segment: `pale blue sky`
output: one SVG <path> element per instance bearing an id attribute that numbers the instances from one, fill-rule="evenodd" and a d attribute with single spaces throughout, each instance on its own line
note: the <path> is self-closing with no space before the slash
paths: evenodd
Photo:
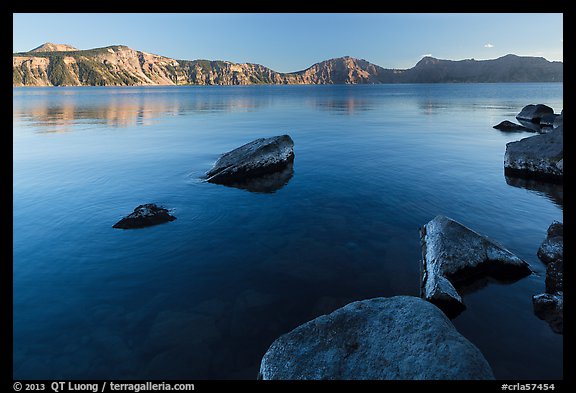
<path id="1" fill-rule="evenodd" d="M 524 56 L 540 56 L 550 60 L 563 60 L 563 13 L 489 13 L 443 14 L 431 13 L 417 14 L 361 13 L 307 14 L 261 13 L 257 14 L 159 13 L 114 14 L 110 13 L 53 14 L 13 13 L 13 52 L 29 51 L 45 42 L 66 43 L 80 49 L 87 49 L 119 44 L 126 45 L 134 49 L 184 60 L 203 59 L 258 63 L 280 72 L 300 71 L 319 61 L 346 55 L 364 59 L 386 68 L 410 68 L 426 54 L 442 59 L 492 59 L 511 53 Z"/>

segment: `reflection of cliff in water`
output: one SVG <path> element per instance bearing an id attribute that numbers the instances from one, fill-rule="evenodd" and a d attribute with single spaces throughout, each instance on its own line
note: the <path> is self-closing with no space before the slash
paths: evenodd
<path id="1" fill-rule="evenodd" d="M 522 188 L 535 192 L 546 197 L 563 209 L 563 184 L 560 184 L 544 182 L 532 179 L 528 179 L 516 177 L 505 176 L 506 183 L 511 186 Z"/>
<path id="2" fill-rule="evenodd" d="M 251 192 L 264 193 L 273 193 L 284 187 L 292 178 L 294 173 L 292 161 L 282 170 L 261 176 L 246 179 L 241 181 L 229 184 L 226 184 L 226 186 L 244 189 Z"/>
<path id="3" fill-rule="evenodd" d="M 313 98 L 307 101 L 307 104 L 319 110 L 331 112 L 335 114 L 350 115 L 361 112 L 367 111 L 374 108 L 371 102 L 361 98 L 353 97 L 320 97 L 318 98 Z"/>
<path id="4" fill-rule="evenodd" d="M 252 97 L 224 97 L 194 94 L 188 99 L 182 99 L 181 95 L 169 94 L 139 93 L 141 94 L 112 94 L 106 97 L 96 94 L 92 96 L 83 97 L 78 94 L 66 94 L 48 99 L 40 96 L 35 99 L 25 103 L 19 102 L 13 109 L 13 117 L 32 123 L 36 127 L 42 128 L 44 132 L 65 132 L 72 131 L 72 124 L 76 128 L 79 124 L 103 124 L 113 127 L 147 126 L 154 124 L 157 119 L 163 116 L 195 112 L 201 113 L 220 112 L 243 112 L 257 109 L 264 105 L 270 105 L 269 100 Z"/>
<path id="5" fill-rule="evenodd" d="M 517 109 L 517 105 L 503 103 L 496 100 L 492 101 L 486 101 L 479 103 L 474 100 L 463 99 L 462 101 L 451 101 L 436 99 L 433 97 L 423 97 L 418 99 L 418 107 L 421 113 L 427 115 L 438 115 L 454 109 L 465 111 L 480 111 L 484 116 L 492 114 L 499 117 L 501 116 L 502 111 L 509 111 L 509 116 L 515 116 L 513 111 Z"/>

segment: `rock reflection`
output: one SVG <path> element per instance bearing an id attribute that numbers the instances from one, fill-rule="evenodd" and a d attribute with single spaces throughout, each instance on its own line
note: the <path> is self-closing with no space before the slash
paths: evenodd
<path id="1" fill-rule="evenodd" d="M 563 208 L 563 184 L 560 184 L 544 182 L 532 179 L 528 179 L 516 177 L 505 176 L 506 183 L 511 186 L 526 189 L 544 196 L 549 199 L 561 208 Z"/>
<path id="2" fill-rule="evenodd" d="M 292 161 L 283 169 L 283 170 L 265 175 L 247 179 L 240 182 L 236 182 L 231 184 L 226 184 L 226 186 L 243 189 L 251 192 L 262 193 L 273 193 L 284 187 L 292 178 L 294 173 Z"/>
<path id="3" fill-rule="evenodd" d="M 418 105 L 423 114 L 428 115 L 435 115 L 440 113 L 448 109 L 450 107 L 445 103 L 438 102 L 436 101 L 419 101 Z"/>
<path id="4" fill-rule="evenodd" d="M 361 112 L 367 111 L 373 108 L 373 105 L 367 100 L 355 97 L 348 97 L 346 98 L 330 98 L 314 99 L 308 102 L 309 105 L 319 110 L 331 112 L 335 114 L 350 115 Z"/>

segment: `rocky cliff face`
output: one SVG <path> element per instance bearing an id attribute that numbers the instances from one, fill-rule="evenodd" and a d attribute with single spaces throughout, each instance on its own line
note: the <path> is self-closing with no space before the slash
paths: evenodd
<path id="1" fill-rule="evenodd" d="M 33 85 L 38 86 L 49 86 L 112 85 L 164 85 L 177 84 L 185 79 L 178 62 L 172 59 L 134 50 L 125 46 L 113 46 L 85 51 L 33 52 L 14 54 L 13 59 L 13 86 Z"/>
<path id="2" fill-rule="evenodd" d="M 226 61 L 192 60 L 177 60 L 132 49 L 121 45 L 80 51 L 70 46 L 47 43 L 31 51 L 13 54 L 13 86 L 79 86 L 188 85 L 310 84 L 359 84 L 404 83 L 467 82 L 559 82 L 563 80 L 563 64 L 559 62 L 549 62 L 542 58 L 521 57 L 509 55 L 494 60 L 478 61 L 473 60 L 453 61 L 425 57 L 413 68 L 406 70 L 385 69 L 367 61 L 350 57 L 335 58 L 318 63 L 305 70 L 291 73 L 279 73 L 261 65 L 248 63 L 239 64 Z"/>
<path id="3" fill-rule="evenodd" d="M 285 75 L 286 82 L 290 84 L 365 84 L 394 83 L 395 70 L 388 70 L 364 60 L 346 56 L 346 57 L 331 59 L 315 64 L 306 70 Z"/>

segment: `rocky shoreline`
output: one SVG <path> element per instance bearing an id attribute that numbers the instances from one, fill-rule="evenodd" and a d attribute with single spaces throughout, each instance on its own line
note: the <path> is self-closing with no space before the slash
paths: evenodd
<path id="1" fill-rule="evenodd" d="M 505 175 L 513 177 L 541 180 L 548 182 L 563 183 L 563 111 L 559 114 L 554 114 L 553 109 L 543 104 L 525 106 L 516 117 L 523 125 L 529 127 L 517 126 L 530 129 L 539 134 L 513 142 L 509 142 L 506 146 L 504 161 Z"/>
<path id="2" fill-rule="evenodd" d="M 503 282 L 511 282 L 532 274 L 529 264 L 517 257 L 498 243 L 447 217 L 439 215 L 419 229 L 422 251 L 420 286 L 422 299 L 407 297 L 378 298 L 354 302 L 336 310 L 330 314 L 317 317 L 275 340 L 262 358 L 258 379 L 494 379 L 492 371 L 480 352 L 472 344 L 468 351 L 456 350 L 442 341 L 445 329 L 456 332 L 448 317 L 454 317 L 466 309 L 457 288 L 476 283 L 484 277 L 489 276 Z M 507 182 L 514 182 L 515 177 L 558 183 L 563 182 L 563 111 L 558 116 L 548 106 L 531 104 L 523 108 L 516 118 L 522 125 L 505 121 L 493 127 L 506 132 L 535 132 L 539 134 L 506 145 L 504 165 Z M 547 265 L 545 293 L 533 296 L 533 305 L 536 316 L 548 322 L 555 333 L 563 333 L 563 247 L 562 224 L 554 222 L 548 230 L 548 236 L 537 252 L 538 256 Z M 441 347 L 445 351 L 440 362 L 436 350 Z M 465 337 L 452 338 L 456 343 Z M 433 343 L 431 347 L 422 344 Z"/>
<path id="3" fill-rule="evenodd" d="M 563 334 L 563 224 L 559 222 L 553 222 L 547 230 L 547 236 L 538 250 L 537 255 L 546 266 L 545 293 L 533 296 L 532 300 L 535 314 L 541 319 L 545 320 L 556 333 Z"/>
<path id="4" fill-rule="evenodd" d="M 284 379 L 494 379 L 493 372 L 480 350 L 459 333 L 450 320 L 467 309 L 459 291 L 469 285 L 476 285 L 487 276 L 503 283 L 513 282 L 533 273 L 528 263 L 519 258 L 497 242 L 448 217 L 438 215 L 419 229 L 422 252 L 420 275 L 420 297 L 402 296 L 369 299 L 351 303 L 328 314 L 317 317 L 276 339 L 262 358 L 258 379 Z M 524 126 L 505 121 L 494 127 L 504 131 L 537 132 L 536 135 L 506 144 L 504 164 L 506 176 L 557 182 L 563 182 L 563 112 L 557 116 L 546 105 L 528 105 L 516 117 Z M 221 155 L 205 176 L 205 182 L 245 189 L 254 192 L 274 192 L 288 183 L 293 174 L 294 140 L 287 134 L 268 138 L 259 138 Z M 548 322 L 554 332 L 563 334 L 563 226 L 555 221 L 548 230 L 548 235 L 536 254 L 547 265 L 545 292 L 532 298 L 535 316 Z M 112 227 L 126 229 L 139 228 L 175 220 L 168 210 L 152 204 L 140 205 Z"/>

